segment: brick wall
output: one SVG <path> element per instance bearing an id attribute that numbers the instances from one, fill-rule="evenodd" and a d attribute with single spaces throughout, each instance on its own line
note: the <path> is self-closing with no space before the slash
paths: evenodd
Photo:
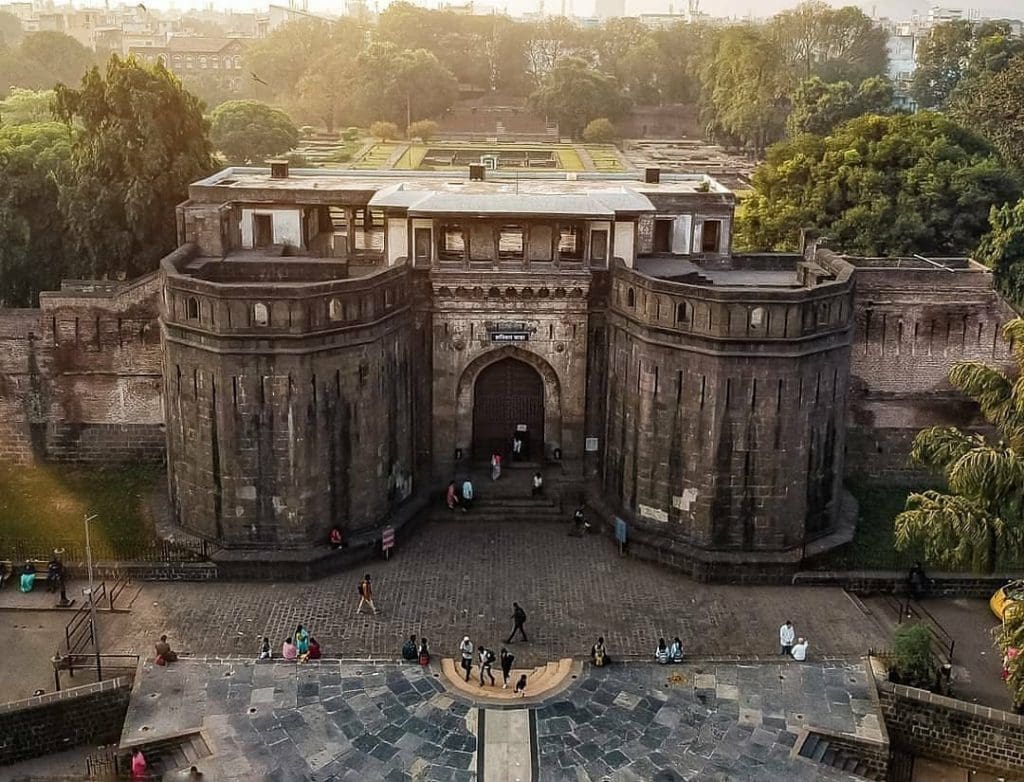
<path id="1" fill-rule="evenodd" d="M 960 766 L 1018 779 L 1024 777 L 1024 717 L 884 681 L 878 681 L 877 685 L 882 711 L 891 741 L 896 748 L 934 759 L 948 761 Z"/>
<path id="2" fill-rule="evenodd" d="M 31 758 L 65 750 L 84 744 L 104 744 L 118 741 L 129 701 L 131 685 L 127 678 L 119 678 L 0 705 L 0 766 Z"/>
<path id="3" fill-rule="evenodd" d="M 23 463 L 39 459 L 104 462 L 163 461 L 162 365 L 157 305 L 159 278 L 153 274 L 125 284 L 66 282 L 61 290 L 41 293 L 39 310 L 0 310 L 0 460 Z"/>

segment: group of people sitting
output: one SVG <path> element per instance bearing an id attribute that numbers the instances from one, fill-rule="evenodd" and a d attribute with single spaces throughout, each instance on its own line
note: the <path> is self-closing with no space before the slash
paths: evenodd
<path id="1" fill-rule="evenodd" d="M 299 624 L 294 636 L 287 637 L 282 645 L 281 654 L 282 658 L 287 661 L 305 662 L 309 660 L 321 659 L 322 651 L 319 643 L 302 624 Z M 271 659 L 272 655 L 269 638 L 263 637 L 258 659 Z"/>
<path id="2" fill-rule="evenodd" d="M 683 661 L 683 647 L 680 638 L 676 636 L 669 645 L 663 636 L 659 638 L 657 648 L 655 654 L 656 660 L 659 664 L 680 663 Z"/>
<path id="3" fill-rule="evenodd" d="M 449 509 L 453 511 L 459 507 L 463 512 L 467 512 L 471 509 L 474 497 L 474 488 L 472 482 L 468 476 L 458 487 L 456 479 L 449 482 L 446 492 L 446 504 Z"/>
<path id="4" fill-rule="evenodd" d="M 405 642 L 401 649 L 401 655 L 404 660 L 409 661 L 418 661 L 420 665 L 427 666 L 430 661 L 430 655 L 426 636 L 417 640 L 417 636 L 413 633 Z"/>
<path id="5" fill-rule="evenodd" d="M 47 566 L 46 582 L 48 591 L 52 592 L 58 590 L 64 577 L 64 567 L 56 551 Z M 31 592 L 34 588 L 37 577 L 37 570 L 35 564 L 32 560 L 26 560 L 20 574 L 19 585 L 19 590 L 23 593 Z"/>

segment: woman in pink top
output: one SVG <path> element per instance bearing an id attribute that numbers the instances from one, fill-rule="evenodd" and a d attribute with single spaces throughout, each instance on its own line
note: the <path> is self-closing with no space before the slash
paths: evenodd
<path id="1" fill-rule="evenodd" d="M 298 651 L 296 646 L 293 642 L 291 636 L 285 640 L 285 641 L 282 647 L 282 657 L 286 660 L 296 661 L 298 655 Z"/>
<path id="2" fill-rule="evenodd" d="M 135 749 L 132 754 L 131 765 L 131 770 L 132 780 L 142 780 L 146 778 L 147 764 L 144 756 L 141 750 Z"/>

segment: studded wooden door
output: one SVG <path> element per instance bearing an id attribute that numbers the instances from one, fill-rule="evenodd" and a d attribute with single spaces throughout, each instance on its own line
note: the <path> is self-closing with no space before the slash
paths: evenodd
<path id="1" fill-rule="evenodd" d="M 485 460 L 497 449 L 507 461 L 512 458 L 512 437 L 525 426 L 521 460 L 539 461 L 543 459 L 544 428 L 544 392 L 542 377 L 528 364 L 513 358 L 505 358 L 482 370 L 475 383 L 473 422 L 473 458 Z"/>

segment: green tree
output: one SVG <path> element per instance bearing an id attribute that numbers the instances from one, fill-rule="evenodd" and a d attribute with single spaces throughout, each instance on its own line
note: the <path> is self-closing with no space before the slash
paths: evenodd
<path id="1" fill-rule="evenodd" d="M 399 137 L 399 132 L 398 127 L 395 123 L 386 121 L 376 121 L 370 124 L 369 131 L 372 136 L 378 138 L 382 143 Z"/>
<path id="2" fill-rule="evenodd" d="M 997 288 L 1020 310 L 1024 310 L 1024 198 L 1013 204 L 1006 204 L 1000 207 L 993 207 L 989 218 L 991 230 L 983 237 L 974 258 L 992 268 Z"/>
<path id="3" fill-rule="evenodd" d="M 36 306 L 39 291 L 56 289 L 68 271 L 69 252 L 65 242 L 65 224 L 58 207 L 57 177 L 65 171 L 70 159 L 70 134 L 67 127 L 58 122 L 23 124 L 0 127 L 0 306 L 17 307 Z"/>
<path id="4" fill-rule="evenodd" d="M 803 134 L 772 147 L 752 178 L 754 192 L 743 201 L 737 220 L 737 244 L 753 249 L 794 250 L 801 227 L 814 227 L 845 252 L 870 256 L 912 254 L 960 255 L 972 250 L 987 230 L 990 207 L 1018 199 L 1021 190 L 1018 180 L 1004 168 L 991 146 L 983 139 L 936 113 L 923 112 L 913 115 L 862 115 L 840 126 L 826 137 Z"/>
<path id="5" fill-rule="evenodd" d="M 307 18 L 288 22 L 270 33 L 266 38 L 253 44 L 245 53 L 246 65 L 254 82 L 262 87 L 264 93 L 278 103 L 286 103 L 303 76 L 311 72 L 314 65 L 337 46 L 342 45 L 357 51 L 361 46 L 361 29 L 352 19 L 334 23 L 315 18 Z"/>
<path id="6" fill-rule="evenodd" d="M 851 6 L 835 9 L 818 0 L 809 0 L 792 9 L 777 14 L 770 23 L 771 30 L 799 77 L 805 79 L 817 75 L 826 82 L 847 81 L 858 83 L 867 78 L 885 75 L 887 62 L 886 33 L 860 9 Z"/>
<path id="7" fill-rule="evenodd" d="M 769 144 L 783 137 L 785 119 L 789 110 L 789 96 L 793 86 L 793 79 L 781 46 L 761 28 L 750 26 L 735 26 L 723 31 L 716 41 L 715 52 L 703 75 L 705 112 L 711 136 L 739 144 L 760 155 Z"/>
<path id="8" fill-rule="evenodd" d="M 213 144 L 231 162 L 262 162 L 266 159 L 288 152 L 298 144 L 299 138 L 298 129 L 286 113 L 261 102 L 252 100 L 235 100 L 223 103 L 213 111 L 210 117 L 210 137 Z"/>
<path id="9" fill-rule="evenodd" d="M 458 85 L 453 75 L 440 62 L 434 54 L 424 49 L 412 50 L 399 50 L 391 44 L 371 44 L 358 56 L 355 83 L 358 104 L 361 108 L 362 118 L 382 117 L 403 127 L 410 125 L 413 117 L 430 118 L 438 116 L 454 104 L 458 93 Z"/>
<path id="10" fill-rule="evenodd" d="M 544 80 L 542 86 L 529 96 L 529 103 L 532 108 L 558 123 L 562 134 L 577 137 L 591 120 L 600 117 L 612 119 L 620 117 L 629 104 L 613 78 L 589 66 L 581 58 L 567 57 L 558 61 Z"/>
<path id="11" fill-rule="evenodd" d="M 211 173 L 215 166 L 201 103 L 182 88 L 176 78 L 159 63 L 151 67 L 112 55 L 103 74 L 96 67 L 87 73 L 78 90 L 59 84 L 56 93 L 56 115 L 67 124 L 79 127 L 72 143 L 72 170 L 60 180 L 60 203 L 68 225 L 68 233 L 81 259 L 80 275 L 92 277 L 132 277 L 156 268 L 159 259 L 176 246 L 175 206 L 185 200 L 190 183 Z"/>
<path id="12" fill-rule="evenodd" d="M 23 27 L 19 19 L 8 11 L 0 11 L 0 49 L 7 47 L 14 47 L 20 42 L 24 34 Z"/>
<path id="13" fill-rule="evenodd" d="M 976 131 L 992 142 L 1002 155 L 1005 161 L 1024 173 L 1024 54 L 1018 54 L 1007 62 L 1003 69 L 961 82 L 950 99 L 950 113 L 959 123 Z"/>
<path id="14" fill-rule="evenodd" d="M 303 121 L 313 122 L 324 126 L 328 132 L 333 132 L 345 115 L 354 111 L 354 82 L 357 77 L 356 66 L 358 50 L 339 44 L 314 63 L 297 84 L 299 100 L 292 108 L 293 115 Z"/>
<path id="15" fill-rule="evenodd" d="M 665 102 L 696 104 L 702 99 L 702 78 L 709 62 L 713 59 L 721 29 L 704 24 L 678 23 L 667 29 L 654 31 L 651 36 L 657 48 L 657 55 L 654 61 L 655 78 L 661 100 Z"/>
<path id="16" fill-rule="evenodd" d="M 582 134 L 585 141 L 592 143 L 614 143 L 621 137 L 612 122 L 608 119 L 603 117 L 590 121 L 584 129 Z"/>
<path id="17" fill-rule="evenodd" d="M 420 120 L 408 126 L 406 135 L 408 139 L 419 138 L 424 141 L 428 141 L 437 134 L 438 128 L 438 124 L 431 120 Z"/>
<path id="18" fill-rule="evenodd" d="M 35 91 L 16 87 L 12 87 L 7 98 L 0 102 L 0 125 L 16 125 L 31 124 L 51 121 L 53 117 L 53 106 L 55 94 L 53 90 Z"/>
<path id="19" fill-rule="evenodd" d="M 908 495 L 905 509 L 895 520 L 896 547 L 901 549 L 920 544 L 933 564 L 954 568 L 968 568 L 976 572 L 992 572 L 1003 560 L 1024 557 L 1024 376 L 1024 319 L 1015 319 L 1004 326 L 1004 336 L 1010 340 L 1017 365 L 1016 378 L 981 362 L 965 361 L 954 364 L 949 373 L 950 383 L 974 401 L 995 435 L 964 432 L 954 427 L 934 427 L 918 432 L 911 451 L 914 461 L 943 476 L 948 492 L 932 490 Z"/>
<path id="20" fill-rule="evenodd" d="M 848 120 L 865 113 L 884 114 L 891 110 L 893 91 L 891 82 L 881 77 L 866 79 L 857 89 L 847 81 L 827 83 L 817 77 L 812 77 L 799 84 L 792 98 L 792 108 L 786 123 L 787 131 L 791 136 L 801 133 L 828 134 L 837 126 Z"/>
<path id="21" fill-rule="evenodd" d="M 96 55 L 72 37 L 60 32 L 44 31 L 31 34 L 25 37 L 18 48 L 18 56 L 27 66 L 31 67 L 35 77 L 31 83 L 18 84 L 17 86 L 39 89 L 52 87 L 57 83 L 77 83 L 96 61 Z"/>

